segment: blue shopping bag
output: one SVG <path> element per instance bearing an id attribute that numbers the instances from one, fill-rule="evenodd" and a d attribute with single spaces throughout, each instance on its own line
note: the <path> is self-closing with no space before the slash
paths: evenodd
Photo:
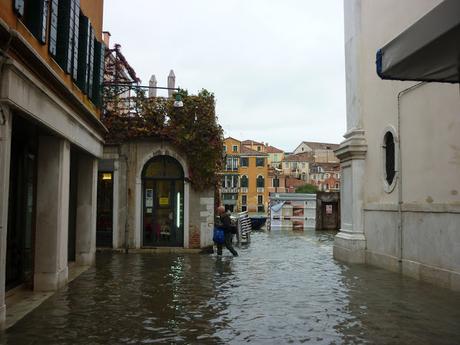
<path id="1" fill-rule="evenodd" d="M 225 238 L 224 229 L 217 227 L 214 228 L 213 241 L 217 244 L 222 244 L 225 242 Z"/>

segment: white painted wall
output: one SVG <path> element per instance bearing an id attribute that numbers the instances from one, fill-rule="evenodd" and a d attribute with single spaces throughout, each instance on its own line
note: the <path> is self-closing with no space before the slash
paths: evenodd
<path id="1" fill-rule="evenodd" d="M 348 162 L 342 165 L 342 220 L 344 228 L 349 226 L 357 232 L 362 217 L 367 262 L 395 270 L 401 270 L 406 274 L 455 289 L 460 289 L 460 141 L 460 95 L 458 85 L 434 83 L 422 85 L 401 95 L 399 108 L 401 155 L 402 160 L 401 171 L 394 190 L 385 190 L 382 141 L 386 128 L 394 128 L 398 134 L 398 93 L 416 84 L 415 82 L 382 81 L 376 73 L 375 58 L 377 50 L 386 44 L 441 2 L 443 0 L 387 0 L 383 1 L 363 0 L 344 0 L 345 10 L 345 33 L 347 104 L 347 139 L 355 137 L 353 131 L 361 130 L 368 149 L 363 164 L 363 180 L 356 180 L 357 171 L 352 171 Z M 401 190 L 402 194 L 401 217 L 398 212 L 398 194 Z M 338 244 L 346 247 L 343 241 L 346 236 L 339 236 Z M 362 185 L 362 194 L 355 194 L 357 185 Z M 346 140 L 342 145 L 341 151 L 346 151 Z M 402 232 L 397 228 L 400 221 L 402 225 Z M 402 264 L 397 263 L 402 253 Z"/>

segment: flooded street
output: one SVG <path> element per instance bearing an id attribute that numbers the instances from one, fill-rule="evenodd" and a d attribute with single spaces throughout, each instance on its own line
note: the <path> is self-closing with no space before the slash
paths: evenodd
<path id="1" fill-rule="evenodd" d="M 254 233 L 251 246 L 239 249 L 240 257 L 233 258 L 229 252 L 224 250 L 224 256 L 188 254 L 98 254 L 96 267 L 89 270 L 53 296 L 2 335 L 1 344 L 280 344 L 460 344 L 460 293 L 456 293 L 373 267 L 349 266 L 333 260 L 332 255 L 333 234 L 309 232 L 304 234 L 284 233 Z"/>

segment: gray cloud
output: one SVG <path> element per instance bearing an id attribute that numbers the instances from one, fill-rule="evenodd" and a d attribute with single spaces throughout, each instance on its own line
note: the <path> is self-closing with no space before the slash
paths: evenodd
<path id="1" fill-rule="evenodd" d="M 106 0 L 104 29 L 112 32 L 112 43 L 120 43 L 125 54 L 143 81 L 147 83 L 151 74 L 156 74 L 159 83 L 165 85 L 170 68 L 175 70 L 178 85 L 192 92 L 205 88 L 215 93 L 217 100 L 217 112 L 226 134 L 242 139 L 250 138 L 261 141 L 266 141 L 285 150 L 293 150 L 301 140 L 340 142 L 345 131 L 345 99 L 342 0 L 324 0 L 320 2 L 309 0 L 228 0 L 224 1 L 204 0 L 166 2 L 157 0 L 132 0 L 128 7 L 125 0 Z"/>

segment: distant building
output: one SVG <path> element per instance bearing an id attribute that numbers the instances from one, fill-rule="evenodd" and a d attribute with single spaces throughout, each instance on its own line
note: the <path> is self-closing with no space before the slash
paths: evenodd
<path id="1" fill-rule="evenodd" d="M 330 192 L 335 192 L 340 191 L 340 164 L 336 163 L 312 163 L 310 167 L 309 178 L 309 183 L 313 185 L 317 186 L 319 191 Z"/>
<path id="2" fill-rule="evenodd" d="M 318 163 L 339 163 L 339 159 L 335 156 L 334 150 L 338 149 L 339 145 L 335 144 L 315 142 L 310 142 L 304 141 L 296 147 L 293 153 L 295 154 L 306 153 L 310 153 L 314 156 L 314 161 Z"/>
<path id="3" fill-rule="evenodd" d="M 266 151 L 265 151 L 268 155 L 268 164 L 270 167 L 281 168 L 281 163 L 284 159 L 285 154 L 283 153 L 285 152 L 275 147 L 266 144 Z"/>
<path id="4" fill-rule="evenodd" d="M 229 210 L 233 212 L 245 211 L 254 212 L 266 212 L 268 204 L 268 154 L 265 152 L 266 148 L 262 143 L 251 141 L 247 141 L 245 146 L 242 141 L 229 137 L 224 140 L 224 147 L 223 149 L 226 154 L 226 162 L 224 171 L 222 171 L 221 194 L 221 199 L 224 206 Z M 251 149 L 253 146 L 255 150 Z"/>
<path id="5" fill-rule="evenodd" d="M 282 166 L 281 168 L 285 176 L 296 178 L 304 181 L 304 184 L 308 182 L 309 178 L 310 164 L 314 162 L 314 155 L 310 152 L 303 152 L 305 153 L 293 154 L 285 157 L 282 162 Z"/>

